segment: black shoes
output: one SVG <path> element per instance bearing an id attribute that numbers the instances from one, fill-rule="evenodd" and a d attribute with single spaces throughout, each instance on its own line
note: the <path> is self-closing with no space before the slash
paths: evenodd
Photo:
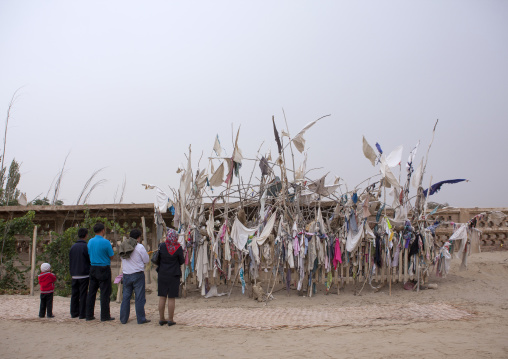
<path id="1" fill-rule="evenodd" d="M 139 324 L 143 324 L 151 322 L 151 320 L 147 319 L 146 318 L 143 322 L 137 323 Z"/>
<path id="2" fill-rule="evenodd" d="M 97 319 L 94 317 L 88 318 L 87 316 L 86 321 L 91 321 Z"/>
<path id="3" fill-rule="evenodd" d="M 177 324 L 173 321 L 169 321 L 164 320 L 160 321 L 159 320 L 159 325 L 162 326 L 168 324 L 166 325 L 171 326 Z"/>

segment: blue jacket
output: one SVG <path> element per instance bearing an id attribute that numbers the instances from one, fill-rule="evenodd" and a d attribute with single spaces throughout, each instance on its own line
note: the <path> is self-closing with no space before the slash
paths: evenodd
<path id="1" fill-rule="evenodd" d="M 89 275 L 90 271 L 90 260 L 88 252 L 87 244 L 84 240 L 80 239 L 71 247 L 69 254 L 69 264 L 70 272 L 71 276 L 82 276 Z"/>

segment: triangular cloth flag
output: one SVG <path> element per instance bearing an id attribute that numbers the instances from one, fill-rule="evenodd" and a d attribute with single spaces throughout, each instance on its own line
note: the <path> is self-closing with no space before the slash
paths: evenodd
<path id="1" fill-rule="evenodd" d="M 209 181 L 211 187 L 216 187 L 220 186 L 223 182 L 224 174 L 224 162 L 222 162 L 218 169 L 215 172 L 209 180 Z"/>
<path id="2" fill-rule="evenodd" d="M 303 153 L 305 146 L 305 140 L 303 136 L 307 130 L 320 120 L 319 119 L 314 121 L 307 124 L 292 140 L 295 146 L 300 153 Z"/>
<path id="3" fill-rule="evenodd" d="M 430 187 L 430 191 L 429 196 L 432 195 L 440 190 L 442 185 L 445 184 L 453 184 L 458 183 L 464 181 L 466 181 L 466 179 L 454 179 L 450 180 L 447 180 L 438 182 L 434 184 Z M 427 189 L 423 191 L 425 197 L 427 197 L 427 195 L 428 189 Z"/>
<path id="4" fill-rule="evenodd" d="M 363 138 L 363 152 L 366 158 L 370 160 L 373 166 L 375 166 L 375 161 L 377 157 L 373 149 L 369 144 L 365 138 L 364 136 Z"/>
<path id="5" fill-rule="evenodd" d="M 222 149 L 220 143 L 218 136 L 218 134 L 215 139 L 215 141 L 213 149 L 217 155 L 217 156 L 221 156 Z"/>

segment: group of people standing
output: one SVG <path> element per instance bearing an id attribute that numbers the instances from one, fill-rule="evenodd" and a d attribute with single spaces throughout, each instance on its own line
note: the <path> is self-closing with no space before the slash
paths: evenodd
<path id="1" fill-rule="evenodd" d="M 95 319 L 94 312 L 97 292 L 100 288 L 100 321 L 110 321 L 114 320 L 110 313 L 110 297 L 112 289 L 111 260 L 114 254 L 111 242 L 104 237 L 106 230 L 103 223 L 97 222 L 93 228 L 95 236 L 87 241 L 88 231 L 85 227 L 78 230 L 78 239 L 71 248 L 69 254 L 69 266 L 72 279 L 72 288 L 70 310 L 71 317 L 90 321 Z M 146 302 L 145 291 L 145 266 L 149 261 L 149 256 L 145 248 L 141 243 L 141 231 L 133 228 L 128 239 L 124 240 L 119 247 L 119 254 L 122 259 L 122 271 L 123 295 L 120 310 L 120 320 L 122 324 L 127 324 L 130 314 L 130 302 L 133 291 L 135 295 L 135 310 L 138 324 L 148 323 L 152 321 L 146 318 L 144 306 Z M 161 243 L 158 248 L 160 261 L 156 270 L 158 271 L 159 325 L 174 325 L 175 298 L 179 295 L 180 279 L 182 275 L 181 266 L 184 262 L 183 250 L 178 242 L 178 233 L 173 229 L 168 229 L 165 242 Z M 53 317 L 52 310 L 53 289 L 56 278 L 50 271 L 49 263 L 44 263 L 39 278 L 41 286 L 41 307 L 39 316 L 43 318 L 43 310 L 48 313 L 48 317 Z M 43 293 L 43 283 L 51 281 L 51 301 L 47 292 Z M 165 319 L 166 300 L 168 309 L 168 319 Z"/>
<path id="2" fill-rule="evenodd" d="M 116 319 L 110 316 L 110 296 L 112 291 L 111 274 L 111 260 L 114 254 L 111 242 L 104 238 L 106 230 L 104 224 L 99 222 L 93 228 L 95 236 L 86 243 L 88 231 L 85 227 L 78 230 L 78 240 L 71 248 L 69 255 L 69 266 L 72 279 L 71 306 L 71 317 L 83 319 L 90 321 L 95 319 L 94 313 L 96 296 L 100 287 L 100 292 L 101 314 L 100 321 L 110 321 Z M 86 301 L 82 300 L 86 297 Z"/>

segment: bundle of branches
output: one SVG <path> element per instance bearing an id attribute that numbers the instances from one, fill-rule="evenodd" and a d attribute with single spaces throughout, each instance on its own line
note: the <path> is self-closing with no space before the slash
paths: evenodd
<path id="1" fill-rule="evenodd" d="M 165 211 L 169 208 L 174 214 L 173 226 L 179 231 L 181 243 L 186 253 L 185 288 L 192 277 L 205 294 L 211 281 L 233 286 L 239 278 L 244 292 L 248 282 L 255 283 L 263 272 L 267 283 L 266 298 L 270 298 L 276 283 L 283 282 L 288 292 L 292 289 L 303 291 L 303 286 L 310 297 L 316 292 L 316 283 L 324 283 L 327 293 L 334 283 L 338 287 L 346 281 L 369 283 L 373 289 L 372 279 L 391 284 L 394 278 L 406 281 L 413 278 L 419 283 L 427 279 L 430 266 L 436 255 L 432 231 L 428 228 L 434 223 L 427 212 L 429 192 L 424 195 L 422 184 L 432 140 L 424 160 L 415 170 L 413 165 L 419 142 L 411 151 L 406 166 L 405 184 L 400 184 L 402 145 L 386 156 L 377 143 L 378 154 L 363 138 L 363 153 L 380 172 L 363 181 L 350 190 L 340 178 L 335 178 L 332 184 L 326 184 L 327 175 L 312 179 L 308 176 L 313 169 L 307 169 L 304 133 L 327 115 L 309 123 L 292 138 L 288 126 L 279 134 L 273 116 L 272 121 L 277 152 L 274 158 L 268 153 L 261 155 L 262 144 L 253 158 L 244 157 L 239 145 L 240 127 L 233 142 L 232 156 L 222 156 L 223 148 L 217 136 L 206 166 L 198 170 L 193 173 L 190 146 L 187 157 L 187 165 L 177 169 L 181 176 L 178 188 L 170 187 L 171 193 L 167 194 L 157 186 L 145 185 L 146 188 L 156 188 L 158 193 L 158 210 Z M 245 161 L 255 162 L 246 183 L 240 173 Z M 305 156 L 302 162 L 296 169 L 293 147 Z M 410 186 L 416 188 L 416 195 L 410 196 Z M 400 173 L 398 180 L 393 172 L 398 166 Z M 261 173 L 260 177 L 253 177 L 257 167 Z"/>

